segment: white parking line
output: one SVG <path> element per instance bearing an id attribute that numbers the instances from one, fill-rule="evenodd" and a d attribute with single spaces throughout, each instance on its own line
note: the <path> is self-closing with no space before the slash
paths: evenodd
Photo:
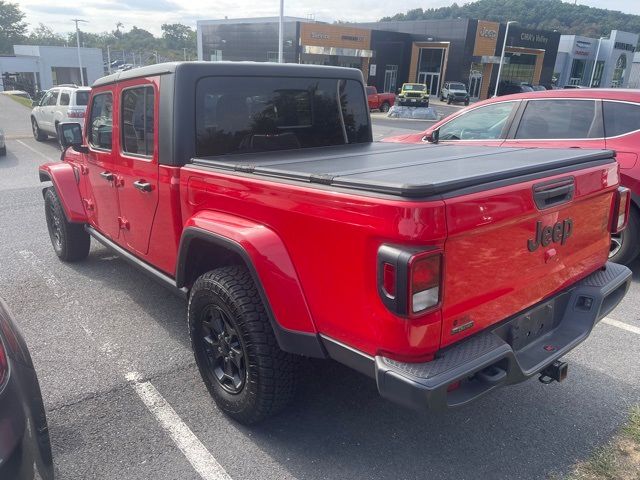
<path id="1" fill-rule="evenodd" d="M 171 406 L 149 381 L 138 382 L 139 374 L 130 371 L 126 376 L 131 385 L 147 408 L 161 425 L 168 433 L 174 442 L 203 480 L 231 480 L 231 478 L 185 423 L 181 419 Z"/>
<path id="2" fill-rule="evenodd" d="M 16 140 L 16 142 L 20 144 L 29 150 L 47 160 L 51 162 L 55 162 L 59 160 L 53 159 L 41 152 L 22 141 L 20 140 Z"/>
<path id="3" fill-rule="evenodd" d="M 640 335 L 640 328 L 617 320 L 612 319 L 608 317 L 606 317 L 601 320 L 601 322 L 630 332 L 635 334 Z"/>
<path id="4" fill-rule="evenodd" d="M 82 329 L 88 337 L 98 348 L 105 355 L 111 360 L 114 365 L 115 370 L 124 375 L 126 380 L 161 426 L 169 435 L 176 445 L 203 480 L 233 480 L 227 473 L 179 416 L 171 406 L 149 381 L 141 381 L 141 376 L 135 372 L 130 372 L 133 367 L 117 353 L 117 344 L 109 341 L 99 345 L 96 337 L 83 320 L 84 315 L 75 313 L 70 316 Z M 22 250 L 17 253 L 22 257 L 33 272 L 42 278 L 46 286 L 63 304 L 65 309 L 75 311 L 81 306 L 73 294 L 45 265 L 34 253 L 28 250 Z"/>

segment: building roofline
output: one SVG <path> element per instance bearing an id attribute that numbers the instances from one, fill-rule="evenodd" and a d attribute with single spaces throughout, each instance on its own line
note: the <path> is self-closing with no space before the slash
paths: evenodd
<path id="1" fill-rule="evenodd" d="M 196 23 L 198 27 L 208 25 L 232 24 L 247 23 L 275 23 L 279 22 L 279 17 L 275 16 L 276 17 L 255 17 L 223 19 L 198 20 Z M 307 18 L 288 16 L 283 17 L 284 22 L 292 22 L 321 23 Z"/>

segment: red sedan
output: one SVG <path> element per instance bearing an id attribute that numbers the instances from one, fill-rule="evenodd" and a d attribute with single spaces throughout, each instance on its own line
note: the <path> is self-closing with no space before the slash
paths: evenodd
<path id="1" fill-rule="evenodd" d="M 384 139 L 388 142 L 459 144 L 518 147 L 543 147 L 608 149 L 615 150 L 621 170 L 621 183 L 632 191 L 632 208 L 628 226 L 619 236 L 612 237 L 610 258 L 617 263 L 629 264 L 640 252 L 640 165 L 638 158 L 640 151 L 640 90 L 618 89 L 576 89 L 534 92 L 498 97 L 483 101 L 461 110 L 435 124 L 424 132 Z"/>

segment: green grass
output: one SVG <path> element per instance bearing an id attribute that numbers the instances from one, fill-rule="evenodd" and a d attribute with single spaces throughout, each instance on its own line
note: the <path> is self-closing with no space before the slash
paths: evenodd
<path id="1" fill-rule="evenodd" d="M 577 464 L 566 478 L 568 480 L 640 480 L 640 404 L 631 408 L 628 420 L 617 435 L 606 444 L 596 449 L 588 459 Z"/>
<path id="2" fill-rule="evenodd" d="M 15 95 L 4 95 L 6 96 L 28 108 L 32 108 L 32 102 L 30 99 Z"/>
<path id="3" fill-rule="evenodd" d="M 630 418 L 628 423 L 623 429 L 623 433 L 640 446 L 640 405 L 631 408 Z"/>

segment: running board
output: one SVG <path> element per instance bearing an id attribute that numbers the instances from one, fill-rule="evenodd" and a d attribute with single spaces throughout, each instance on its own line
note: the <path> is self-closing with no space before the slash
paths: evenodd
<path id="1" fill-rule="evenodd" d="M 188 289 L 184 287 L 178 288 L 174 279 L 145 262 L 140 259 L 111 240 L 100 233 L 89 225 L 85 225 L 85 229 L 88 234 L 128 262 L 170 290 L 176 295 L 184 299 L 188 299 Z"/>

